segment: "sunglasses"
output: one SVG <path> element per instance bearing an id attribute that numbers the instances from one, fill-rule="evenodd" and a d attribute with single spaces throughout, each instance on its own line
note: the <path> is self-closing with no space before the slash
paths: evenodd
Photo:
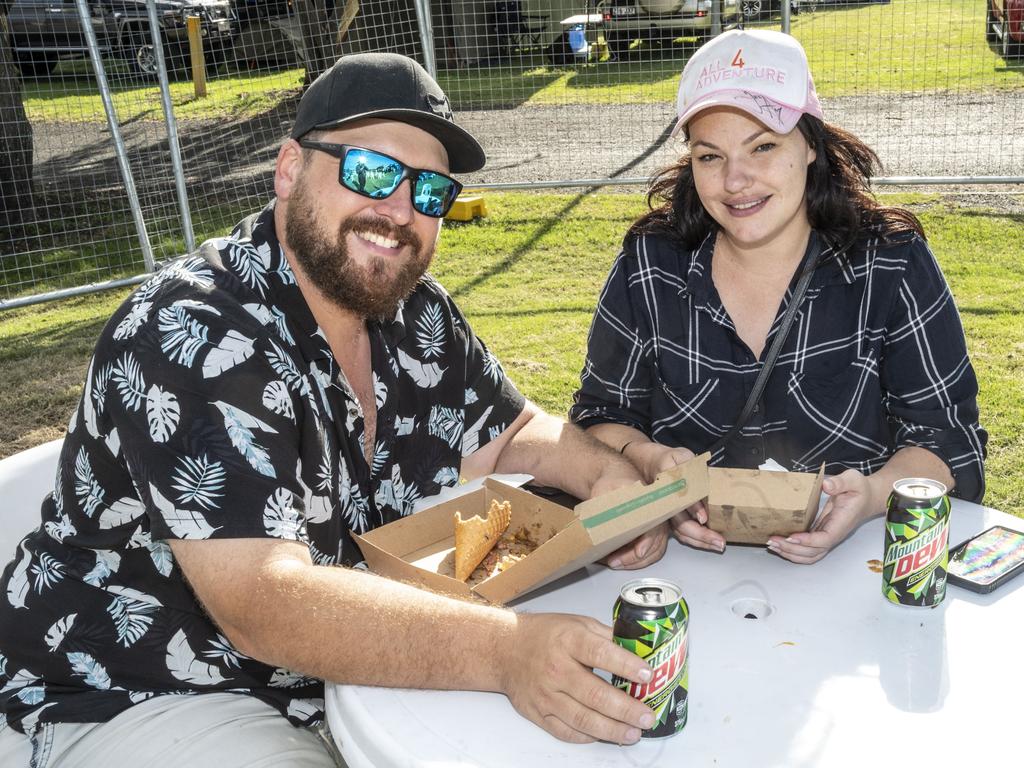
<path id="1" fill-rule="evenodd" d="M 379 152 L 349 145 L 319 142 L 311 140 L 299 140 L 300 146 L 324 152 L 340 160 L 338 181 L 344 188 L 366 197 L 376 199 L 386 198 L 392 195 L 406 178 L 411 179 L 410 192 L 414 209 L 423 215 L 440 219 L 448 213 L 463 187 L 461 183 L 450 177 L 435 171 L 413 168 L 390 156 Z"/>

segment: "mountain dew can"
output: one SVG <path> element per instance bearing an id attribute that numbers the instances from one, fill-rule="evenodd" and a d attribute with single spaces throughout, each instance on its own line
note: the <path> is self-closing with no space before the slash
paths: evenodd
<path id="1" fill-rule="evenodd" d="M 644 659 L 651 668 L 652 676 L 648 683 L 636 683 L 614 675 L 612 683 L 648 705 L 656 713 L 655 725 L 642 733 L 643 738 L 663 738 L 680 732 L 686 724 L 688 708 L 688 607 L 679 586 L 669 581 L 655 578 L 643 578 L 630 581 L 622 587 L 613 609 L 613 633 L 615 642 Z"/>
<path id="2" fill-rule="evenodd" d="M 886 598 L 898 605 L 935 608 L 945 598 L 948 557 L 948 536 L 950 505 L 945 486 L 940 482 L 925 478 L 908 478 L 896 481 L 888 501 L 885 534 L 882 589 Z"/>

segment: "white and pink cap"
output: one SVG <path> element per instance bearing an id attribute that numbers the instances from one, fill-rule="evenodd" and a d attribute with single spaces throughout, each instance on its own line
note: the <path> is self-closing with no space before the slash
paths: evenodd
<path id="1" fill-rule="evenodd" d="M 696 51 L 683 70 L 677 100 L 678 119 L 672 133 L 676 136 L 696 113 L 713 106 L 729 106 L 743 110 L 777 133 L 784 134 L 793 130 L 802 114 L 809 114 L 825 120 L 815 89 L 804 50 L 797 40 L 784 33 L 765 30 L 730 30 L 714 38 Z"/>

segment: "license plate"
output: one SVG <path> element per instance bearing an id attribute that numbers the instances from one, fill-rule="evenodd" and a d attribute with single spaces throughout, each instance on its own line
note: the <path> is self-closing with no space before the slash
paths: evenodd
<path id="1" fill-rule="evenodd" d="M 611 9 L 612 16 L 633 16 L 637 14 L 637 8 L 634 6 L 613 6 Z"/>

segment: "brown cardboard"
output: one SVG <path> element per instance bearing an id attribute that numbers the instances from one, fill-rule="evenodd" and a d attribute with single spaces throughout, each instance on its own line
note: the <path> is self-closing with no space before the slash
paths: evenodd
<path id="1" fill-rule="evenodd" d="M 708 527 L 722 534 L 728 543 L 765 544 L 771 535 L 787 535 L 808 530 L 818 510 L 824 467 L 824 463 L 817 474 L 792 472 L 753 470 L 709 467 Z"/>
<path id="2" fill-rule="evenodd" d="M 708 496 L 709 489 L 706 453 L 660 475 L 651 485 L 634 484 L 582 502 L 572 510 L 515 487 L 488 478 L 481 489 L 422 510 L 418 513 L 360 535 L 353 534 L 373 572 L 437 591 L 463 597 L 477 596 L 493 603 L 504 603 L 604 557 L 664 521 L 682 509 Z M 511 530 L 541 520 L 541 544 L 529 556 L 471 589 L 452 577 L 454 538 L 453 520 L 456 509 L 465 517 L 477 514 L 484 515 L 492 500 L 511 502 L 512 513 Z"/>

